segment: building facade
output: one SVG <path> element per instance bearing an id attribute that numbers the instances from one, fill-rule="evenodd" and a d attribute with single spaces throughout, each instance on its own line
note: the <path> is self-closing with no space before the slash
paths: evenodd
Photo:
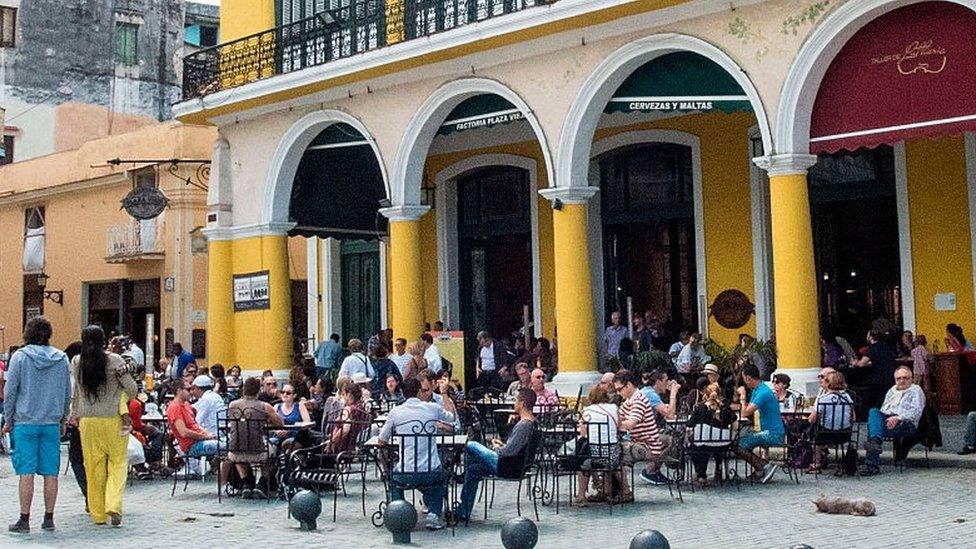
<path id="1" fill-rule="evenodd" d="M 89 142 L 80 148 L 0 167 L 0 280 L 0 323 L 7 346 L 22 343 L 22 327 L 28 318 L 42 313 L 51 320 L 54 330 L 53 344 L 62 347 L 79 339 L 82 326 L 99 323 L 109 333 L 129 334 L 151 356 L 158 358 L 175 342 L 180 342 L 203 358 L 206 354 L 207 259 L 205 241 L 200 233 L 206 218 L 206 192 L 186 181 L 207 184 L 200 163 L 176 164 L 145 161 L 152 159 L 197 159 L 208 162 L 216 133 L 214 129 L 171 122 Z M 170 199 L 162 215 L 147 221 L 136 220 L 120 207 L 120 201 L 136 186 L 158 188 Z M 108 164 L 111 159 L 122 159 L 121 165 Z"/>
<path id="2" fill-rule="evenodd" d="M 777 340 L 780 368 L 791 370 L 800 385 L 815 380 L 821 330 L 838 332 L 859 343 L 871 320 L 882 316 L 939 340 L 948 321 L 975 330 L 976 108 L 969 91 L 976 84 L 974 0 L 744 0 L 729 2 L 665 0 L 457 0 L 314 2 L 225 0 L 222 7 L 222 44 L 184 59 L 184 101 L 173 109 L 182 121 L 213 124 L 219 130 L 208 202 L 209 332 L 228 335 L 212 347 L 215 359 L 255 369 L 264 364 L 287 364 L 294 327 L 291 302 L 307 301 L 306 332 L 316 340 L 354 320 L 360 331 L 390 323 L 396 335 L 414 340 L 428 321 L 441 320 L 470 334 L 486 328 L 499 336 L 521 326 L 526 311 L 536 334 L 559 338 L 559 384 L 565 394 L 595 379 L 603 327 L 613 310 L 648 311 L 673 330 L 694 329 L 727 344 L 743 332 Z M 294 298 L 288 240 L 307 238 L 307 300 Z"/>

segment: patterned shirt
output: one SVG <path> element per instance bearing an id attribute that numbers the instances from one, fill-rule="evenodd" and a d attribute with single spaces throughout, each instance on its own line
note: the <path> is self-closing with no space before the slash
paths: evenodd
<path id="1" fill-rule="evenodd" d="M 647 397 L 640 391 L 636 390 L 620 407 L 620 422 L 634 422 L 635 426 L 628 431 L 632 442 L 645 444 L 653 452 L 657 453 L 663 451 L 656 419 Z"/>

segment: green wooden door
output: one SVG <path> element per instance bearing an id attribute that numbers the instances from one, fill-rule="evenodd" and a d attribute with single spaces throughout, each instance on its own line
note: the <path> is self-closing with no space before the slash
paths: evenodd
<path id="1" fill-rule="evenodd" d="M 380 296 L 380 275 L 379 246 L 377 241 L 344 240 L 341 244 L 342 339 L 343 343 L 354 337 L 360 339 L 365 343 L 368 338 L 380 330 L 381 311 Z"/>

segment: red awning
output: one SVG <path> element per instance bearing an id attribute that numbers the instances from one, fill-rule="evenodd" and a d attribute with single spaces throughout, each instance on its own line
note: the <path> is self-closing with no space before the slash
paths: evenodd
<path id="1" fill-rule="evenodd" d="M 976 129 L 976 12 L 958 4 L 940 1 L 915 4 L 894 10 L 867 24 L 848 41 L 832 62 L 819 89 L 811 120 L 811 152 L 816 153 L 872 147 L 904 140 L 942 136 Z"/>

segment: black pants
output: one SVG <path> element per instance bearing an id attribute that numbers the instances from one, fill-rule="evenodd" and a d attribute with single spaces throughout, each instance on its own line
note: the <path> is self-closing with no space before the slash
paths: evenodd
<path id="1" fill-rule="evenodd" d="M 66 431 L 69 439 L 68 455 L 71 468 L 82 493 L 85 497 L 87 506 L 87 477 L 84 465 L 80 433 L 78 427 L 69 426 Z"/>
<path id="2" fill-rule="evenodd" d="M 703 479 L 707 478 L 707 467 L 709 459 L 714 456 L 716 465 L 715 474 L 716 479 L 722 478 L 723 472 L 724 455 L 728 448 L 695 447 L 691 450 L 690 455 L 697 478 Z"/>
<path id="3" fill-rule="evenodd" d="M 486 390 L 490 388 L 497 389 L 501 389 L 501 380 L 500 376 L 496 370 L 488 371 L 483 370 L 478 378 L 478 384 Z"/>

